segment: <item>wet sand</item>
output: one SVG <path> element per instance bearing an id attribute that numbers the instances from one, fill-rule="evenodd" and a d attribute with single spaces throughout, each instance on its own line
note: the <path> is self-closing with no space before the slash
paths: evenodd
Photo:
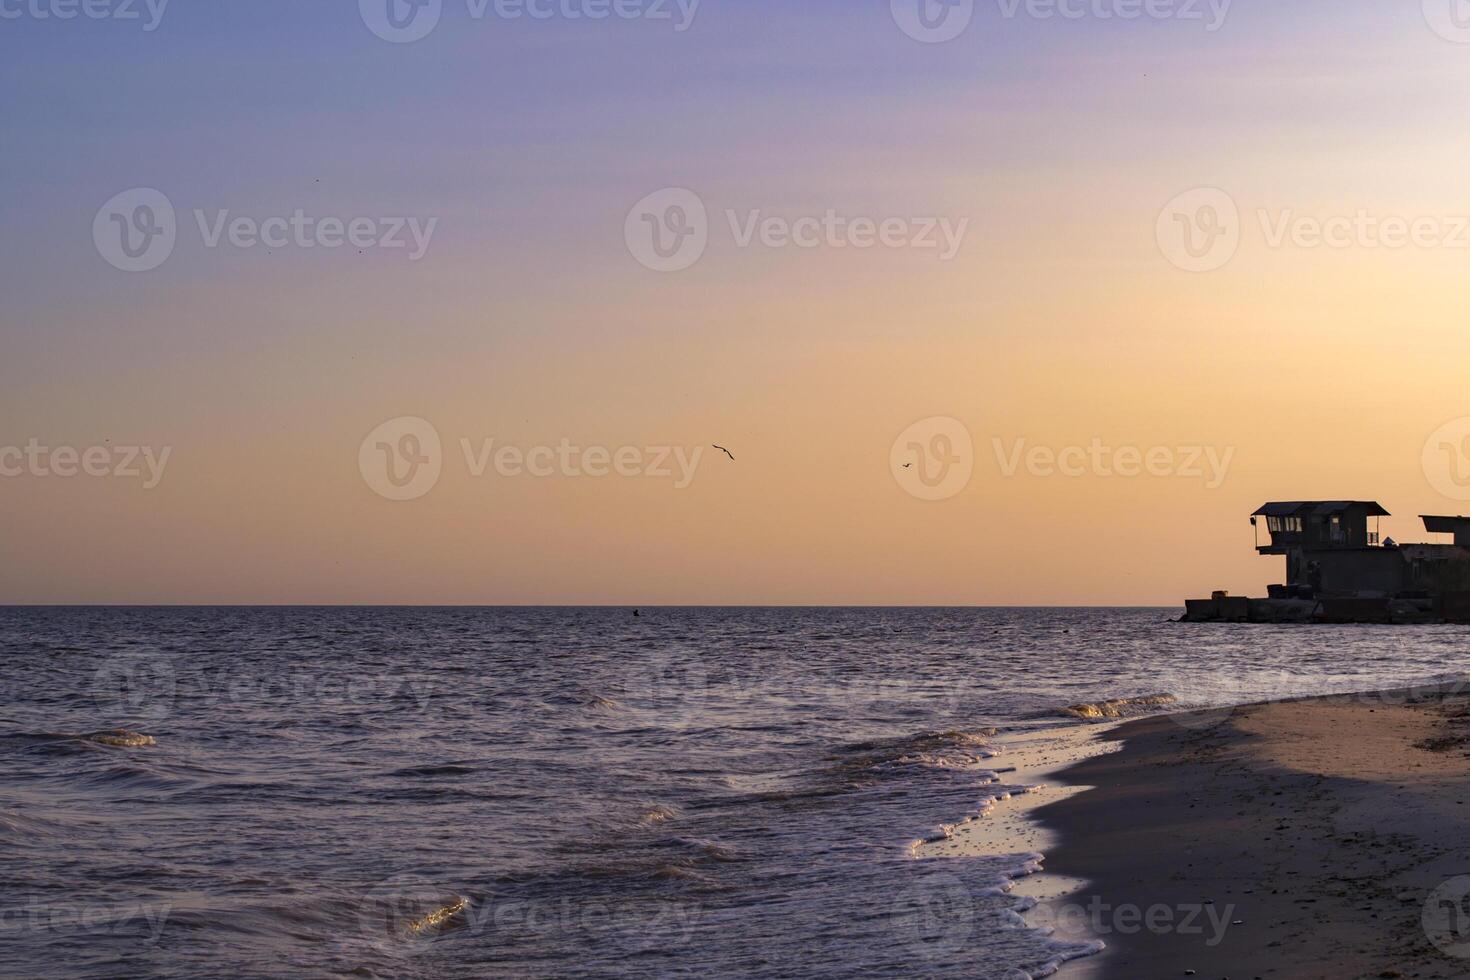
<path id="1" fill-rule="evenodd" d="M 1032 924 L 1055 925 L 1061 938 L 1095 935 L 1108 945 L 1104 954 L 1068 965 L 1063 976 L 1123 980 L 1197 976 L 1206 980 L 1265 978 L 1470 978 L 1470 876 L 1470 838 L 1470 698 L 1450 690 L 1430 690 L 1276 703 L 1209 714 L 1153 718 L 1124 724 L 1099 735 L 1104 741 L 1122 741 L 1122 751 L 1090 758 L 1049 778 L 1074 787 L 1093 787 L 1041 807 L 1031 815 L 1057 839 L 1047 850 L 1046 872 L 1088 882 L 1072 894 L 1050 897 L 1026 917 Z"/>

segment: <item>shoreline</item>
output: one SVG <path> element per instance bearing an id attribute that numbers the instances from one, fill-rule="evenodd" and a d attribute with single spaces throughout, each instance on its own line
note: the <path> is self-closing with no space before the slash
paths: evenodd
<path id="1" fill-rule="evenodd" d="M 1463 684 L 1349 696 L 1327 696 L 1141 719 L 1089 732 L 1104 752 L 1046 775 L 1049 782 L 1066 788 L 1061 799 L 1045 799 L 1025 816 L 1047 835 L 1046 877 L 1078 886 L 1036 896 L 1041 903 L 1025 916 L 1028 926 L 1054 928 L 1057 940 L 1103 940 L 1101 954 L 1067 964 L 1068 977 L 1133 980 L 1193 975 L 1205 978 L 1446 978 L 1470 976 L 1470 698 Z"/>
<path id="2" fill-rule="evenodd" d="M 1002 735 L 996 742 L 995 772 L 1026 788 L 1021 792 L 983 798 L 977 811 L 957 822 L 937 827 L 934 835 L 910 842 L 908 849 L 911 858 L 930 861 L 1014 855 L 1019 863 L 998 890 L 1020 901 L 1013 920 L 1015 929 L 1036 929 L 1038 911 L 1071 895 L 1087 883 L 1049 872 L 1043 865 L 1058 842 L 1057 835 L 1035 819 L 1036 812 L 1044 806 L 1082 792 L 1084 788 L 1067 786 L 1055 776 L 1081 761 L 1119 750 L 1119 745 L 1102 741 L 1097 737 L 1122 723 L 1118 719 L 1090 725 L 1074 724 Z M 1031 975 L 1045 978 L 1071 970 L 1075 964 L 1093 960 L 1103 949 L 1097 937 L 1079 934 L 1055 937 L 1062 941 L 1053 959 Z"/>

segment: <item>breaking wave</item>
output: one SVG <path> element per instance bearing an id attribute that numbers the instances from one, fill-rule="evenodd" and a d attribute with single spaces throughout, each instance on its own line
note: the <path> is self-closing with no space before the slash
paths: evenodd
<path id="1" fill-rule="evenodd" d="M 1097 702 L 1074 704 L 1061 710 L 1063 715 L 1086 720 L 1110 720 L 1126 718 L 1149 713 L 1156 709 L 1177 704 L 1177 698 L 1171 694 L 1158 694 L 1146 696 L 1116 699 Z"/>
<path id="2" fill-rule="evenodd" d="M 152 746 L 156 745 L 156 740 L 151 736 L 134 731 L 121 729 L 94 733 L 81 736 L 82 740 L 88 741 L 96 744 L 114 747 L 133 748 Z"/>

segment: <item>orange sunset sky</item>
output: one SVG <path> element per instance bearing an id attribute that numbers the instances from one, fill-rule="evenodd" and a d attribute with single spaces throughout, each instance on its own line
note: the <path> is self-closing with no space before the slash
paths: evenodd
<path id="1" fill-rule="evenodd" d="M 1195 22 L 1034 19 L 980 3 L 968 31 L 942 44 L 907 37 L 884 4 L 706 4 L 692 25 L 556 23 L 473 24 L 450 12 L 431 36 L 407 45 L 375 38 L 349 4 L 303 13 L 288 31 L 261 11 L 214 19 L 181 6 L 147 36 L 104 25 L 17 22 L 0 28 L 0 73 L 38 93 L 7 114 L 0 181 L 8 212 L 0 265 L 0 447 L 169 447 L 161 480 L 24 473 L 0 477 L 0 601 L 11 603 L 874 604 L 1172 605 L 1215 589 L 1256 593 L 1282 576 L 1281 559 L 1256 558 L 1248 514 L 1267 499 L 1376 498 L 1395 514 L 1383 529 L 1400 540 L 1425 539 L 1417 514 L 1470 512 L 1453 477 L 1424 464 L 1426 442 L 1470 414 L 1470 235 L 1458 222 L 1470 213 L 1470 46 L 1433 29 L 1417 3 L 1237 3 L 1217 31 Z M 300 210 L 314 216 L 438 219 L 421 259 L 387 248 L 208 245 L 194 211 L 262 219 Z M 657 477 L 473 474 L 461 446 L 699 447 L 704 453 L 687 487 Z M 743 245 L 726 212 L 792 222 L 831 211 L 853 218 L 969 221 L 953 259 L 923 248 Z M 1006 474 L 1005 455 L 1025 446 L 1208 447 L 1230 462 L 1222 477 Z M 105 201 L 132 188 L 157 188 L 176 209 L 177 245 L 160 268 L 127 273 L 99 253 L 92 226 Z M 362 442 L 381 422 L 407 416 L 428 420 L 442 439 L 438 482 L 414 501 L 385 500 L 359 467 Z M 707 248 L 689 269 L 654 272 L 628 243 L 630 208 L 663 188 L 689 188 L 707 209 Z M 958 419 L 973 440 L 973 479 L 944 500 L 918 500 L 891 461 L 899 433 L 929 417 Z M 1185 272 L 1158 233 L 1167 204 L 1196 187 L 1225 191 L 1239 245 L 1218 269 Z M 1438 239 L 1391 248 L 1358 233 L 1342 248 L 1271 238 L 1277 222 L 1359 215 L 1438 228 Z M 101 85 L 121 90 L 125 115 L 87 98 Z"/>

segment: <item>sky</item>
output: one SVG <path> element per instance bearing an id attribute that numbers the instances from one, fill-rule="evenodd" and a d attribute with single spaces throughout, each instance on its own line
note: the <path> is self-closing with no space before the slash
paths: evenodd
<path id="1" fill-rule="evenodd" d="M 1257 594 L 1282 577 L 1281 559 L 1257 557 L 1248 515 L 1267 499 L 1378 499 L 1394 514 L 1383 530 L 1401 540 L 1426 540 L 1416 515 L 1470 512 L 1470 327 L 1465 312 L 1470 254 L 1470 24 L 1450 1 L 1074 0 L 807 0 L 426 0 L 194 2 L 0 0 L 0 204 L 0 603 L 153 603 L 1170 605 L 1218 589 Z"/>

